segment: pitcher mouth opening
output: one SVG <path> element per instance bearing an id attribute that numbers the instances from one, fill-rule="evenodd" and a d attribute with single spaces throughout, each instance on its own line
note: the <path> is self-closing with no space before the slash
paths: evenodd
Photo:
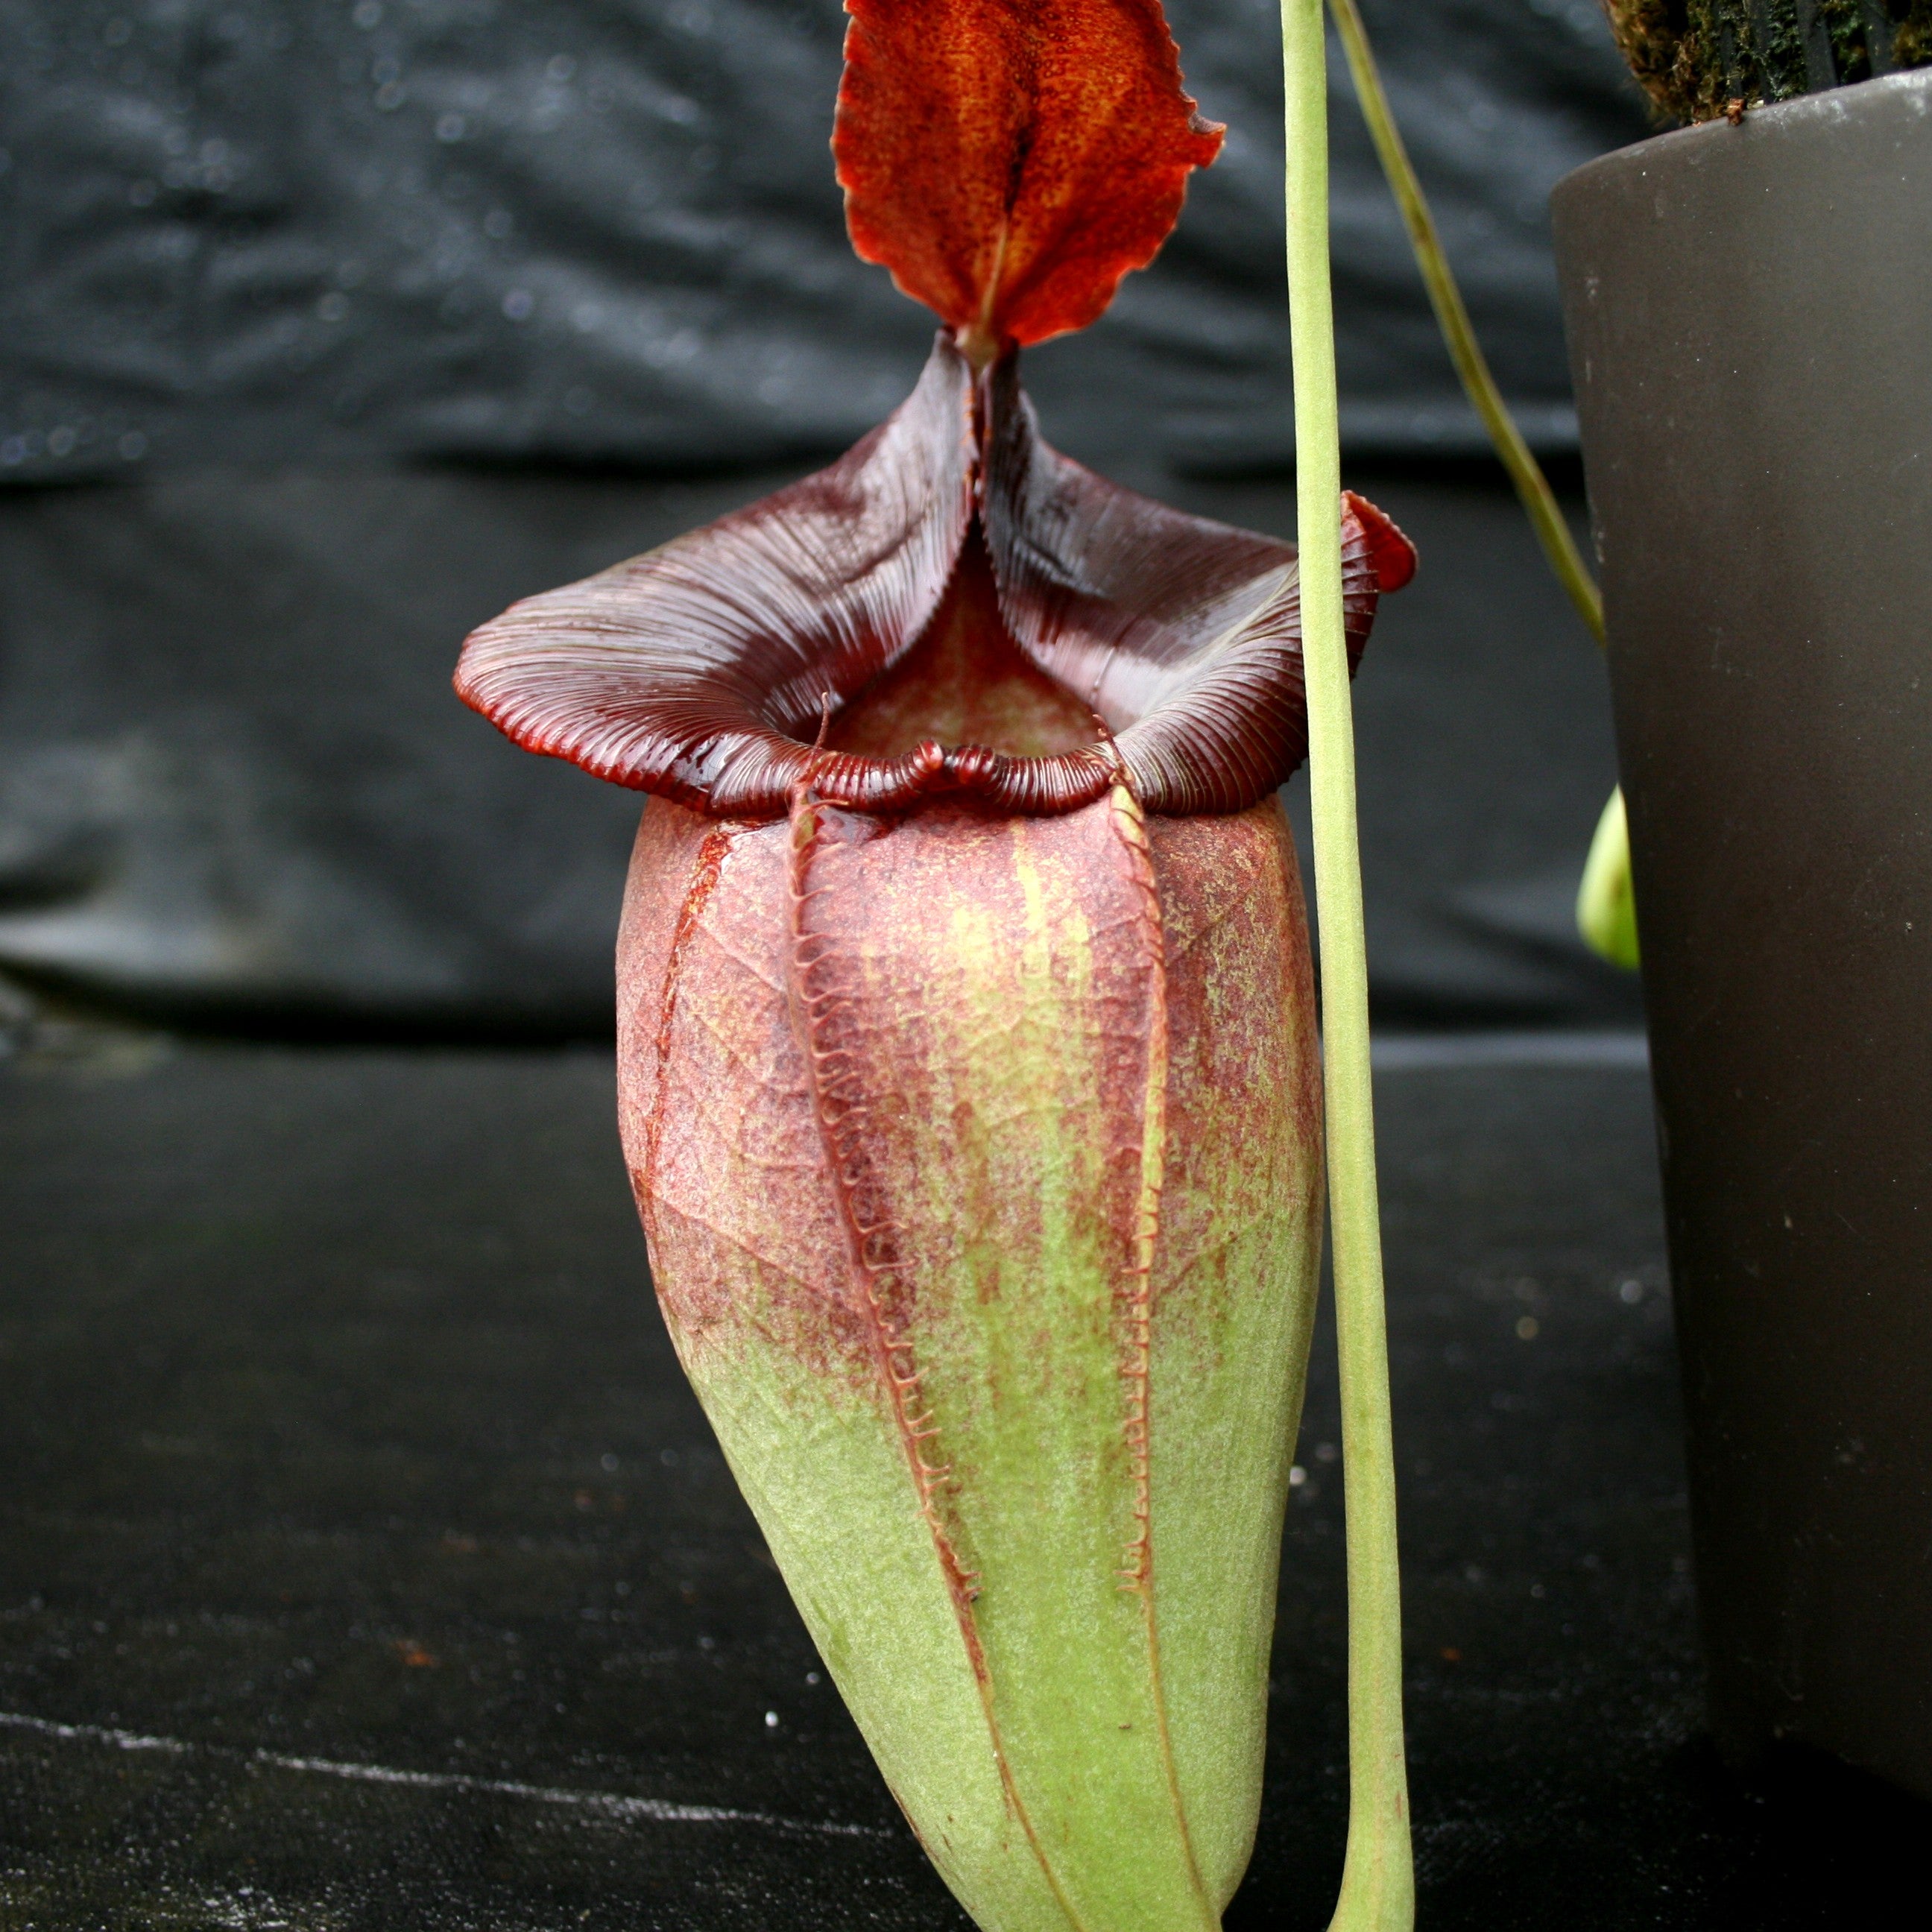
<path id="1" fill-rule="evenodd" d="M 940 604 L 910 650 L 832 713 L 826 742 L 831 751 L 884 760 L 896 759 L 931 740 L 952 754 L 982 749 L 1011 758 L 1037 758 L 1094 747 L 1109 736 L 1093 707 L 1092 696 L 1071 691 L 1025 655 L 1001 614 L 983 530 L 975 516 Z"/>
<path id="2" fill-rule="evenodd" d="M 812 792 L 826 801 L 885 806 L 910 800 L 883 794 L 879 778 L 888 771 L 915 796 L 951 794 L 990 806 L 1036 795 L 1050 768 L 1082 780 L 1065 800 L 1070 806 L 1100 794 L 1119 770 L 1110 731 L 1090 700 L 1062 683 L 1026 654 L 1004 620 L 982 524 L 975 514 L 938 608 L 908 650 L 830 713 L 810 778 Z"/>

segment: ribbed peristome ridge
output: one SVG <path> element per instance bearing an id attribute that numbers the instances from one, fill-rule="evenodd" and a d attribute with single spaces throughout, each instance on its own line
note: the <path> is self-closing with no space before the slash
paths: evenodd
<path id="1" fill-rule="evenodd" d="M 1122 768 L 1144 809 L 1162 814 L 1239 811 L 1262 797 L 1293 772 L 1306 751 L 1297 568 L 1293 546 L 1174 511 L 1108 482 L 1052 450 L 1040 436 L 1011 352 L 979 379 L 942 334 L 912 395 L 888 421 L 827 470 L 638 559 L 515 605 L 467 640 L 456 678 L 460 694 L 521 745 L 716 818 L 758 821 L 784 816 L 793 788 L 809 775 L 817 797 L 860 810 L 891 811 L 949 793 L 1024 816 L 1064 812 L 1103 796 Z M 970 548 L 989 562 L 1003 632 L 964 658 L 970 676 L 992 677 L 991 658 L 1015 650 L 1090 718 L 1080 742 L 1034 747 L 912 734 L 884 754 L 840 746 L 847 711 L 928 648 Z M 1352 495 L 1342 502 L 1346 606 L 1352 662 L 1366 642 L 1380 593 L 1408 580 L 1414 554 L 1394 524 Z"/>

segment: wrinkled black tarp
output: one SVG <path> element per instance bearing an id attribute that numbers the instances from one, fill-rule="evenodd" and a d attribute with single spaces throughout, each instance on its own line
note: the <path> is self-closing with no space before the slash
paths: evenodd
<path id="1" fill-rule="evenodd" d="M 927 317 L 849 251 L 826 145 L 844 18 L 833 0 L 0 0 L 0 207 L 8 266 L 0 291 L 0 476 L 92 474 L 169 462 L 418 454 L 610 460 L 658 466 L 776 460 L 851 441 L 905 392 L 928 340 Z M 1035 358 L 1034 388 L 1076 454 L 1148 451 L 1190 466 L 1279 459 L 1289 448 L 1282 268 L 1279 17 L 1275 0 L 1173 0 L 1189 86 L 1230 133 L 1223 158 L 1196 182 L 1174 240 L 1099 329 Z M 1385 0 L 1368 8 L 1394 98 L 1501 382 L 1534 439 L 1562 446 L 1574 433 L 1546 236 L 1546 190 L 1568 168 L 1644 132 L 1643 114 L 1593 0 Z M 1474 446 L 1477 432 L 1452 379 L 1344 79 L 1335 98 L 1336 240 L 1345 423 L 1357 448 Z"/>
<path id="2" fill-rule="evenodd" d="M 849 252 L 826 146 L 843 19 L 826 0 L 0 0 L 0 970 L 26 983 L 218 1026 L 586 1031 L 610 1024 L 610 944 L 638 799 L 512 749 L 450 697 L 447 678 L 464 632 L 514 598 L 606 566 L 747 499 L 862 432 L 906 390 L 930 340 L 929 320 Z M 1595 812 L 1614 777 L 1598 668 L 1501 489 L 1362 475 L 1358 463 L 1467 447 L 1472 433 L 1343 82 L 1336 98 L 1336 232 L 1346 419 L 1363 483 L 1416 526 L 1424 574 L 1384 617 L 1360 692 L 1374 993 L 1384 1018 L 1457 1022 L 1628 1020 L 1636 993 L 1576 945 L 1568 905 Z M 1290 454 L 1280 251 L 1278 18 L 1273 0 L 1174 0 L 1190 86 L 1231 133 L 1164 255 L 1089 334 L 1029 354 L 1027 378 L 1055 440 L 1130 482 L 1229 520 L 1292 533 L 1288 486 L 1208 480 Z M 1645 130 L 1592 0 L 1387 0 L 1370 8 L 1396 97 L 1498 372 L 1534 434 L 1558 446 L 1574 433 L 1544 226 L 1546 188 L 1568 166 Z"/>

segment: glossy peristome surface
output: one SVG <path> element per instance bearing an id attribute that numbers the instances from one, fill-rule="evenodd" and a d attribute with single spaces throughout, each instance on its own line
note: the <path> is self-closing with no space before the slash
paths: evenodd
<path id="1" fill-rule="evenodd" d="M 942 334 L 911 397 L 835 465 L 708 526 L 578 584 L 524 601 L 471 636 L 457 674 L 459 693 L 521 745 L 721 819 L 773 818 L 808 771 L 820 796 L 877 811 L 955 793 L 1000 811 L 1062 812 L 1101 797 L 1122 773 L 1144 809 L 1160 814 L 1240 811 L 1291 775 L 1305 754 L 1297 567 L 1293 546 L 1176 512 L 1109 483 L 1052 450 L 1041 438 L 1010 355 L 980 378 Z M 941 647 L 946 636 L 975 686 L 1046 677 L 1064 696 L 1057 733 L 989 742 L 925 734 L 887 749 L 839 748 L 838 716 Z M 1352 662 L 1364 645 L 1380 594 L 1408 580 L 1414 554 L 1397 529 L 1351 494 L 1342 502 L 1346 607 Z M 964 596 L 982 548 L 992 593 Z M 828 708 L 835 717 L 829 757 L 813 751 Z"/>

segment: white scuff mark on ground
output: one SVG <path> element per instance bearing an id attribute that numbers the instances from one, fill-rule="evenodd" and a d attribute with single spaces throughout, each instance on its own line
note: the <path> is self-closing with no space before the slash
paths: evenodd
<path id="1" fill-rule="evenodd" d="M 501 1796 L 584 1811 L 616 1820 L 690 1824 L 744 1824 L 789 1834 L 874 1838 L 894 1835 L 878 1828 L 832 1821 L 802 1820 L 743 1808 L 704 1805 L 449 1772 L 427 1772 L 192 1742 L 104 1726 L 64 1723 L 20 1713 L 0 1712 L 0 1729 L 24 1731 L 64 1742 L 86 1742 L 129 1751 L 236 1760 L 268 1769 L 371 1784 Z"/>

